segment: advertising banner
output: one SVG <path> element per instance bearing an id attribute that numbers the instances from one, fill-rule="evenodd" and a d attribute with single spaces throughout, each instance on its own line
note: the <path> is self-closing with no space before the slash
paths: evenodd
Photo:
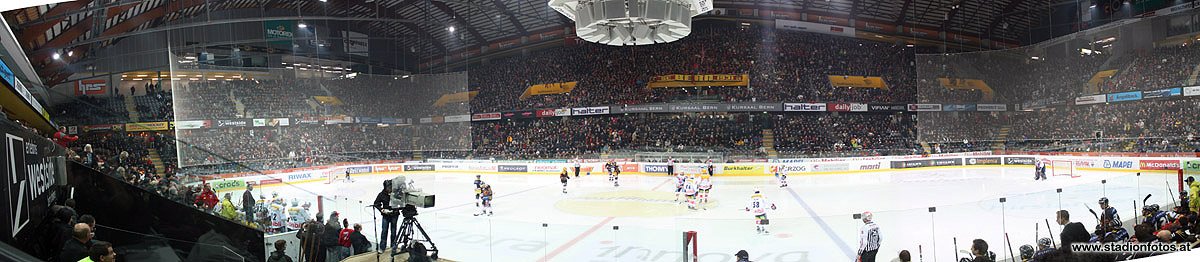
<path id="1" fill-rule="evenodd" d="M 978 111 L 989 112 L 998 112 L 1007 111 L 1007 104 L 977 104 L 976 106 L 976 110 Z"/>
<path id="2" fill-rule="evenodd" d="M 943 105 L 943 111 L 976 111 L 976 105 L 974 104 L 946 104 L 948 105 Z"/>
<path id="3" fill-rule="evenodd" d="M 542 109 L 540 110 L 536 110 L 536 116 L 540 118 L 545 117 L 555 117 L 556 115 L 555 110 L 553 109 Z"/>
<path id="4" fill-rule="evenodd" d="M 91 79 L 87 80 L 79 80 L 75 82 L 75 95 L 95 95 L 104 94 L 108 92 L 107 81 L 103 79 Z"/>
<path id="5" fill-rule="evenodd" d="M 1181 164 L 1179 160 L 1139 160 L 1139 166 L 1141 170 L 1178 170 L 1181 168 Z"/>
<path id="6" fill-rule="evenodd" d="M 816 163 L 812 164 L 812 170 L 815 172 L 842 171 L 846 171 L 849 170 L 849 163 L 841 162 L 843 163 Z"/>
<path id="7" fill-rule="evenodd" d="M 1004 157 L 1004 165 L 1034 165 L 1035 161 L 1035 157 Z"/>
<path id="8" fill-rule="evenodd" d="M 663 112 L 667 112 L 667 105 L 626 105 L 621 107 L 613 108 L 614 113 L 642 113 Z"/>
<path id="9" fill-rule="evenodd" d="M 1131 92 L 1124 92 L 1120 93 L 1108 94 L 1107 97 L 1108 102 L 1114 102 L 1131 101 L 1142 100 L 1142 91 L 1133 91 Z"/>
<path id="10" fill-rule="evenodd" d="M 603 106 L 599 107 L 591 107 L 571 108 L 571 115 L 579 116 L 584 115 L 600 115 L 609 114 L 610 110 L 609 106 Z"/>
<path id="11" fill-rule="evenodd" d="M 1170 89 L 1165 89 L 1149 91 L 1145 91 L 1143 95 L 1143 99 L 1159 98 L 1175 96 L 1179 96 L 1182 95 L 1182 88 L 1168 88 Z"/>
<path id="12" fill-rule="evenodd" d="M 452 115 L 450 116 L 446 116 L 444 117 L 444 121 L 445 123 L 466 122 L 470 121 L 471 116 L 469 115 Z"/>
<path id="13" fill-rule="evenodd" d="M 5 133 L 3 137 L 3 147 L 0 151 L 0 159 L 5 165 L 0 170 L 0 183 L 4 183 L 0 195 L 0 200 L 4 206 L 0 210 L 0 241 L 12 243 L 14 239 L 24 239 L 31 234 L 47 234 L 43 230 L 38 230 L 56 198 L 67 198 L 59 195 L 55 185 L 62 181 L 57 181 L 61 174 L 57 174 L 57 170 L 66 170 L 52 158 L 56 153 L 50 150 L 57 148 L 49 140 L 17 128 L 13 125 L 2 125 L 0 129 Z"/>
<path id="14" fill-rule="evenodd" d="M 781 111 L 782 107 L 780 103 L 737 103 L 733 104 L 728 104 L 727 107 L 728 107 L 726 111 L 737 112 L 752 112 L 757 111 L 770 112 Z"/>
<path id="15" fill-rule="evenodd" d="M 908 111 L 942 111 L 942 105 L 940 104 L 908 104 Z"/>
<path id="16" fill-rule="evenodd" d="M 875 76 L 856 76 L 834 75 L 828 75 L 828 79 L 833 87 L 851 87 L 864 88 L 887 89 L 888 87 L 886 83 L 881 77 Z"/>
<path id="17" fill-rule="evenodd" d="M 1183 87 L 1183 95 L 1186 96 L 1195 96 L 1200 95 L 1200 86 L 1190 86 L 1188 87 Z"/>
<path id="18" fill-rule="evenodd" d="M 716 104 L 668 104 L 668 112 L 708 112 L 723 111 L 726 105 Z"/>
<path id="19" fill-rule="evenodd" d="M 500 172 L 528 172 L 528 167 L 525 165 L 498 165 L 497 167 L 497 171 Z"/>
<path id="20" fill-rule="evenodd" d="M 99 131 L 110 131 L 108 130 L 116 131 L 123 130 L 125 126 L 120 124 L 101 124 L 99 125 L 90 125 L 82 126 L 82 132 Z"/>
<path id="21" fill-rule="evenodd" d="M 266 126 L 266 119 L 258 118 L 252 120 L 252 125 L 255 127 L 261 127 Z"/>
<path id="22" fill-rule="evenodd" d="M 647 88 L 663 88 L 686 87 L 717 86 L 749 86 L 749 75 L 745 74 L 700 74 L 696 75 L 680 74 L 671 74 L 673 75 L 653 76 L 647 84 Z"/>
<path id="23" fill-rule="evenodd" d="M 868 111 L 875 112 L 890 112 L 907 111 L 907 105 L 901 104 L 868 104 Z"/>
<path id="24" fill-rule="evenodd" d="M 527 110 L 525 111 L 520 111 L 506 112 L 502 113 L 502 117 L 506 119 L 523 119 L 532 118 L 536 117 L 535 113 L 537 112 L 532 110 Z"/>
<path id="25" fill-rule="evenodd" d="M 1075 104 L 1080 105 L 1095 104 L 1108 102 L 1106 95 L 1092 95 L 1088 96 L 1084 96 L 1075 98 Z"/>
<path id="26" fill-rule="evenodd" d="M 827 106 L 827 110 L 833 112 L 849 112 L 851 108 L 849 103 L 828 103 Z"/>
<path id="27" fill-rule="evenodd" d="M 1183 163 L 1183 169 L 1187 171 L 1198 172 L 1200 172 L 1200 159 L 1195 159 L 1197 160 L 1189 160 Z"/>
<path id="28" fill-rule="evenodd" d="M 570 93 L 576 86 L 578 82 L 573 80 L 572 82 L 552 83 L 532 85 L 526 89 L 520 97 L 523 100 L 533 96 L 539 95 L 560 94 Z"/>
<path id="29" fill-rule="evenodd" d="M 988 157 L 984 158 L 966 158 L 966 165 L 1001 165 L 1001 158 L 997 157 Z"/>
<path id="30" fill-rule="evenodd" d="M 1133 160 L 1103 160 L 1103 168 L 1108 169 L 1136 169 L 1140 166 L 1135 165 Z"/>
<path id="31" fill-rule="evenodd" d="M 554 109 L 554 112 L 556 116 L 571 116 L 571 108 L 557 108 L 559 109 Z"/>
<path id="32" fill-rule="evenodd" d="M 344 50 L 343 51 L 348 54 L 353 54 L 365 56 L 369 54 L 369 49 L 368 47 L 369 39 L 366 34 L 352 31 L 341 31 Z"/>
<path id="33" fill-rule="evenodd" d="M 493 120 L 497 120 L 501 119 L 501 113 L 499 112 L 492 112 L 490 113 L 477 113 L 472 115 L 471 117 L 471 121 L 480 121 Z"/>
<path id="34" fill-rule="evenodd" d="M 243 119 L 238 119 L 236 120 L 217 120 L 217 127 L 244 127 L 248 125 L 247 121 Z"/>
<path id="35" fill-rule="evenodd" d="M 890 165 L 892 169 L 899 169 L 910 168 L 925 167 L 930 166 L 930 160 L 907 160 L 905 161 L 891 161 Z"/>
<path id="36" fill-rule="evenodd" d="M 289 126 L 290 124 L 290 119 L 288 118 L 275 118 L 268 121 L 268 126 Z"/>
<path id="37" fill-rule="evenodd" d="M 172 127 L 170 122 L 142 122 L 138 123 L 131 123 L 125 124 L 125 130 L 130 132 L 149 131 L 161 131 L 170 130 Z"/>
<path id="38" fill-rule="evenodd" d="M 556 173 L 562 171 L 563 166 L 556 165 L 550 164 L 533 164 L 529 166 L 530 172 L 547 172 Z"/>
<path id="39" fill-rule="evenodd" d="M 861 163 L 857 164 L 857 168 L 854 170 L 878 170 L 883 168 L 881 167 L 883 167 L 881 163 L 876 161 L 872 161 L 872 162 L 865 163 Z"/>
<path id="40" fill-rule="evenodd" d="M 659 164 L 643 164 L 642 167 L 642 172 L 645 173 L 667 173 L 668 169 L 667 165 Z"/>
<path id="41" fill-rule="evenodd" d="M 285 20 L 280 21 L 265 21 L 263 22 L 265 33 L 265 37 L 270 44 L 276 46 L 284 46 L 291 47 L 291 39 L 295 38 L 296 36 L 294 31 L 296 27 L 295 21 Z"/>
<path id="42" fill-rule="evenodd" d="M 240 179 L 220 179 L 222 180 L 208 181 L 213 191 L 218 191 L 228 189 L 245 188 L 246 184 L 244 180 Z"/>
<path id="43" fill-rule="evenodd" d="M 868 107 L 867 104 L 855 103 L 851 103 L 850 106 L 850 111 L 853 112 L 864 112 L 868 111 Z"/>
<path id="44" fill-rule="evenodd" d="M 763 174 L 763 166 L 755 164 L 726 164 L 721 166 L 721 174 L 736 175 L 754 175 Z"/>
<path id="45" fill-rule="evenodd" d="M 404 165 L 403 166 L 403 171 L 409 172 L 412 171 L 435 171 L 436 169 L 435 165 L 431 164 L 406 164 Z"/>
<path id="46" fill-rule="evenodd" d="M 813 112 L 821 112 L 826 111 L 827 104 L 823 103 L 783 103 L 783 111 L 790 111 Z"/>

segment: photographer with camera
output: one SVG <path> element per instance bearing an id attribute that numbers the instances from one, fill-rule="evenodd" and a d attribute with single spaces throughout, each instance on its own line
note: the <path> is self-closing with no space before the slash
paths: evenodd
<path id="1" fill-rule="evenodd" d="M 382 254 L 389 246 L 390 241 L 390 248 L 396 248 L 397 244 L 395 240 L 399 214 L 398 209 L 400 208 L 391 206 L 392 180 L 385 180 L 383 183 L 383 189 L 377 196 L 372 206 L 378 210 L 383 218 L 383 222 L 381 228 L 382 237 L 378 241 L 378 246 L 377 251 Z"/>

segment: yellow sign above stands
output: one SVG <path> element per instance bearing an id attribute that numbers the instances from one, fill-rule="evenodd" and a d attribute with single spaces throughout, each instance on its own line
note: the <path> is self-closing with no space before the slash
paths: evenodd
<path id="1" fill-rule="evenodd" d="M 468 92 L 460 92 L 449 94 L 445 94 L 435 101 L 434 106 L 439 107 L 452 103 L 462 103 L 469 102 L 469 100 L 477 95 L 479 91 L 470 91 Z"/>
<path id="2" fill-rule="evenodd" d="M 746 74 L 705 74 L 697 75 L 673 74 L 653 77 L 647 85 L 647 88 L 663 88 L 686 87 L 715 86 L 749 86 L 749 76 Z"/>
<path id="3" fill-rule="evenodd" d="M 938 78 L 939 84 L 943 87 L 952 90 L 977 90 L 983 93 L 983 101 L 992 101 L 994 96 L 994 90 L 986 83 L 982 80 L 977 79 L 947 78 Z"/>
<path id="4" fill-rule="evenodd" d="M 836 75 L 829 75 L 828 78 L 832 86 L 837 87 L 852 87 L 865 88 L 888 89 L 888 86 L 882 77 L 874 76 L 858 76 Z"/>
<path id="5" fill-rule="evenodd" d="M 342 101 L 336 97 L 330 96 L 313 96 L 314 100 L 316 100 L 319 104 L 326 105 L 343 105 Z"/>
<path id="6" fill-rule="evenodd" d="M 576 86 L 578 82 L 576 81 L 569 82 L 553 83 L 533 85 L 527 88 L 520 98 L 522 99 L 526 99 L 533 96 L 538 95 L 563 94 L 571 92 Z"/>

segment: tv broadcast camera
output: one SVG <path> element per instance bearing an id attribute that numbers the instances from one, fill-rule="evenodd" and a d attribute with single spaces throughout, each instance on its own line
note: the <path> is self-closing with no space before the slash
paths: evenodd
<path id="1" fill-rule="evenodd" d="M 404 217 L 399 227 L 399 231 L 396 235 L 399 239 L 400 248 L 394 249 L 391 254 L 392 260 L 395 261 L 395 255 L 402 253 L 407 253 L 413 251 L 411 243 L 415 241 L 427 242 L 429 246 L 426 251 L 432 254 L 427 254 L 432 260 L 437 260 L 438 256 L 438 249 L 432 240 L 417 220 L 416 217 L 418 214 L 417 207 L 428 208 L 435 206 L 435 195 L 425 193 L 414 185 L 412 180 L 407 179 L 405 176 L 401 175 L 392 179 L 390 184 L 391 188 L 391 207 L 398 207 L 400 214 Z M 419 240 L 415 238 L 415 234 L 419 232 L 424 239 Z"/>
<path id="2" fill-rule="evenodd" d="M 425 193 L 419 188 L 414 185 L 412 180 L 407 179 L 405 176 L 401 175 L 391 179 L 391 206 L 396 207 L 403 207 L 407 205 L 423 208 L 427 208 L 434 207 L 435 203 L 435 195 Z"/>

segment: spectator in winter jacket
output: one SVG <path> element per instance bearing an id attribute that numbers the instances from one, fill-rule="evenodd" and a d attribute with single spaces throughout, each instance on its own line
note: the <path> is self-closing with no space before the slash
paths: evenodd
<path id="1" fill-rule="evenodd" d="M 69 143 L 73 142 L 79 139 L 79 137 L 66 134 L 66 127 L 60 126 L 57 132 L 53 133 L 53 139 L 55 143 L 63 147 L 68 147 Z"/>
<path id="2" fill-rule="evenodd" d="M 1189 176 L 1185 181 L 1189 188 L 1190 196 L 1188 201 L 1191 214 L 1192 213 L 1200 213 L 1200 181 L 1195 180 L 1194 176 Z"/>
<path id="3" fill-rule="evenodd" d="M 297 234 L 301 244 L 300 251 L 301 261 L 314 262 L 323 262 L 326 258 L 326 254 L 325 250 L 321 245 L 321 237 L 324 233 L 323 218 L 323 214 L 317 213 L 315 221 L 308 221 L 303 224 Z"/>
<path id="4" fill-rule="evenodd" d="M 200 194 L 196 196 L 195 203 L 196 205 L 210 212 L 217 203 L 218 203 L 218 199 L 214 191 L 212 190 L 210 185 L 204 182 L 203 188 Z"/>
<path id="5" fill-rule="evenodd" d="M 339 261 L 342 259 L 341 254 L 341 247 L 338 243 L 339 234 L 341 230 L 341 225 L 338 212 L 334 211 L 331 214 L 324 227 L 324 231 L 321 236 L 321 241 L 322 249 L 324 250 L 327 257 L 327 261 Z"/>
<path id="6" fill-rule="evenodd" d="M 280 239 L 274 243 L 275 251 L 271 253 L 271 254 L 267 261 L 270 262 L 293 262 L 292 258 L 285 254 L 286 244 L 285 240 Z"/>
<path id="7" fill-rule="evenodd" d="M 353 231 L 350 235 L 350 240 L 352 244 L 353 250 L 353 254 L 356 255 L 368 252 L 370 251 L 370 243 L 368 239 L 362 233 L 362 226 L 359 224 L 354 224 Z"/>

